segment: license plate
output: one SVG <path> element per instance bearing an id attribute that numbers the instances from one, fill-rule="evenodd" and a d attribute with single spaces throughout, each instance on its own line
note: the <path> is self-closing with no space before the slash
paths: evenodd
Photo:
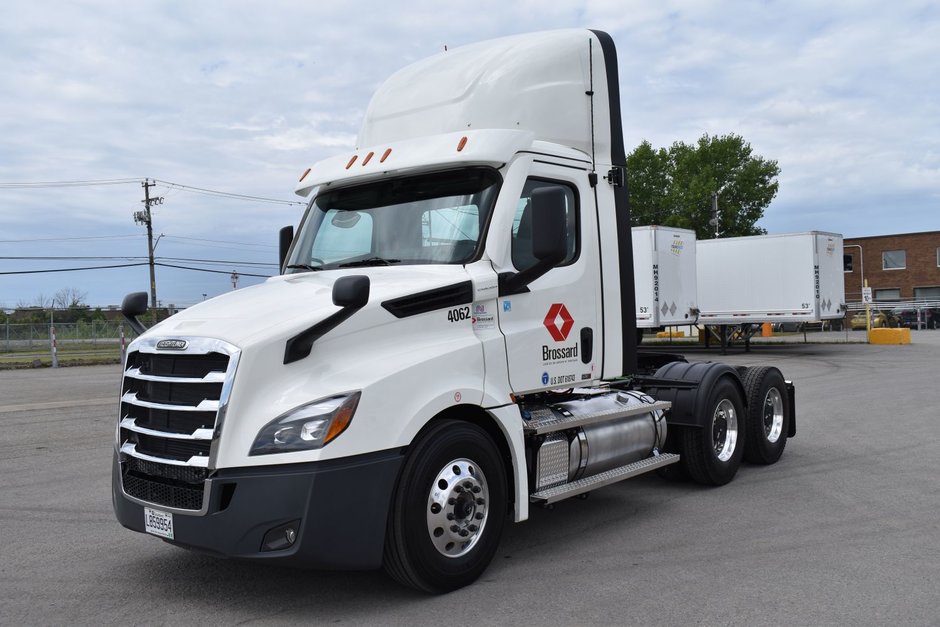
<path id="1" fill-rule="evenodd" d="M 173 517 L 172 513 L 165 512 L 144 507 L 145 531 L 154 535 L 168 539 L 174 539 Z"/>

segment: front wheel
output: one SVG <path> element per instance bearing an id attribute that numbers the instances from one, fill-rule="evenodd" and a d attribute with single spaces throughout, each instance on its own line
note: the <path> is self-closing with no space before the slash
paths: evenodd
<path id="1" fill-rule="evenodd" d="M 756 464 L 770 465 L 779 460 L 785 448 L 789 429 L 789 398 L 783 376 L 776 367 L 753 367 L 746 370 L 743 377 L 743 382 L 748 399 L 747 422 L 747 439 L 744 456 L 747 461 Z"/>
<path id="2" fill-rule="evenodd" d="M 702 428 L 683 428 L 681 442 L 681 458 L 691 478 L 698 483 L 717 486 L 726 484 L 734 478 L 742 460 L 746 430 L 742 398 L 738 388 L 728 377 L 721 377 L 709 392 L 708 400 L 704 407 L 705 414 Z"/>
<path id="3" fill-rule="evenodd" d="M 497 549 L 508 507 L 506 473 L 499 451 L 487 433 L 476 425 L 454 420 L 443 420 L 433 425 L 417 439 L 405 464 L 397 487 L 387 528 L 384 561 L 385 570 L 400 583 L 431 593 L 444 593 L 472 583 L 487 568 Z"/>

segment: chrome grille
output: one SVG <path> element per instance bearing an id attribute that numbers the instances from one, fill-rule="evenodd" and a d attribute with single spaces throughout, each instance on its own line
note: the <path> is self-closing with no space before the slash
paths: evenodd
<path id="1" fill-rule="evenodd" d="M 227 401 L 239 354 L 235 347 L 220 341 L 201 338 L 186 338 L 186 347 L 183 351 L 157 349 L 157 339 L 142 338 L 132 345 L 126 361 L 122 386 L 121 413 L 118 428 L 118 444 L 122 460 L 122 483 L 125 494 L 140 501 L 182 510 L 203 510 L 205 480 Z"/>

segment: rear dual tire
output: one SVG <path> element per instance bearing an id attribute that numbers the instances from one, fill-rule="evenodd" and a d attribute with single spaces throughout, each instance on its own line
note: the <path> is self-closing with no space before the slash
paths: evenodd
<path id="1" fill-rule="evenodd" d="M 789 432 L 789 398 L 785 381 L 780 371 L 773 367 L 752 367 L 745 370 L 743 380 L 748 402 L 747 419 L 747 437 L 744 449 L 744 458 L 751 464 L 769 465 L 777 462 L 783 454 Z"/>
<path id="2" fill-rule="evenodd" d="M 700 484 L 718 486 L 726 484 L 732 480 L 737 472 L 744 454 L 745 437 L 747 430 L 743 402 L 739 388 L 729 377 L 721 377 L 709 392 L 708 400 L 705 406 L 704 426 L 697 428 L 683 428 L 679 442 L 682 463 L 690 478 Z"/>

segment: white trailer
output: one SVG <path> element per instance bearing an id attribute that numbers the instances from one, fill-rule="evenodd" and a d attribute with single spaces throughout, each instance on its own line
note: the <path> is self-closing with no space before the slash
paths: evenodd
<path id="1" fill-rule="evenodd" d="M 842 257 L 842 237 L 839 233 L 811 232 L 704 240 L 697 242 L 697 275 L 700 322 L 707 325 L 739 325 L 786 322 L 815 322 L 843 318 L 845 309 Z"/>
<path id="2" fill-rule="evenodd" d="M 636 294 L 636 323 L 639 330 L 666 326 L 691 325 L 697 323 L 696 234 L 692 230 L 660 226 L 641 226 L 632 228 L 634 279 Z"/>

